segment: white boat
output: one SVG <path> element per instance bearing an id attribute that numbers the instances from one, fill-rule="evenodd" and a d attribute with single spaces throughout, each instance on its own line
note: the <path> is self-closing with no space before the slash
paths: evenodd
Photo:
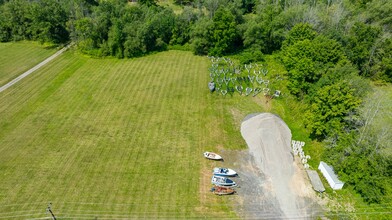
<path id="1" fill-rule="evenodd" d="M 237 184 L 232 180 L 228 178 L 221 176 L 217 176 L 213 175 L 211 181 L 212 184 L 219 186 L 237 186 Z"/>
<path id="2" fill-rule="evenodd" d="M 223 158 L 219 155 L 215 153 L 211 152 L 204 152 L 204 157 L 208 158 L 206 159 L 217 160 L 222 160 Z"/>
<path id="3" fill-rule="evenodd" d="M 236 176 L 237 174 L 237 172 L 229 168 L 226 168 L 216 167 L 213 169 L 213 173 L 214 175 L 223 176 Z"/>

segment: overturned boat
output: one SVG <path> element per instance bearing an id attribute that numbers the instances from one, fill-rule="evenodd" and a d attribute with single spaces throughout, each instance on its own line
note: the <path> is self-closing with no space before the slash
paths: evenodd
<path id="1" fill-rule="evenodd" d="M 215 186 L 213 187 L 212 187 L 210 191 L 217 195 L 228 195 L 236 193 L 236 192 L 233 188 L 220 186 Z"/>

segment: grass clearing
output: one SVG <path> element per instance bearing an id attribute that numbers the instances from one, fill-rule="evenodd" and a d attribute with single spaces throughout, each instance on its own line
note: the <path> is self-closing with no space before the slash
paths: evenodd
<path id="1" fill-rule="evenodd" d="M 41 45 L 36 42 L 29 42 L 19 42 L 15 43 L 13 42 L 0 44 L 0 86 L 5 84 L 15 78 L 19 75 L 26 71 L 47 58 L 51 55 L 55 53 L 56 49 L 53 48 L 49 49 L 44 45 Z"/>
<path id="2" fill-rule="evenodd" d="M 242 114 L 254 112 L 258 106 L 250 99 L 239 97 L 223 97 L 210 94 L 207 87 L 209 62 L 207 58 L 194 56 L 190 52 L 168 51 L 133 60 L 93 59 L 69 51 L 12 87 L 0 94 L 0 186 L 0 218 L 22 217 L 37 218 L 46 216 L 45 209 L 48 202 L 52 201 L 55 214 L 63 219 L 106 217 L 129 218 L 174 218 L 235 217 L 225 198 L 217 197 L 209 192 L 209 178 L 200 175 L 200 170 L 210 170 L 215 164 L 202 158 L 202 152 L 206 150 L 217 150 L 221 147 L 232 149 L 244 149 L 245 145 L 238 128 L 233 126 L 235 117 L 230 110 L 232 105 Z"/>
<path id="3" fill-rule="evenodd" d="M 57 59 L 0 94 L 0 219 L 19 218 L 36 218 L 47 217 L 45 209 L 49 201 L 53 203 L 53 210 L 59 219 L 102 218 L 196 218 L 237 217 L 230 207 L 230 198 L 215 196 L 209 192 L 211 167 L 220 166 L 220 162 L 207 161 L 201 156 L 204 150 L 219 151 L 223 149 L 246 149 L 246 144 L 240 133 L 240 125 L 245 115 L 256 112 L 271 112 L 279 115 L 290 127 L 294 139 L 306 142 L 305 151 L 313 157 L 308 163 L 316 170 L 322 150 L 321 143 L 310 140 L 302 122 L 303 107 L 287 93 L 284 80 L 277 88 L 282 90 L 282 98 L 270 100 L 261 95 L 251 97 L 210 94 L 207 87 L 209 60 L 205 57 L 198 57 L 184 51 L 168 51 L 132 60 L 94 59 L 70 51 L 61 55 Z M 336 193 L 328 191 L 326 195 L 338 201 L 330 205 L 338 213 L 361 218 L 356 213 L 348 214 L 352 205 L 363 211 L 366 205 L 349 188 Z M 284 73 L 284 68 L 271 57 L 266 57 L 271 72 Z M 376 206 L 365 210 L 376 211 L 381 207 Z"/>

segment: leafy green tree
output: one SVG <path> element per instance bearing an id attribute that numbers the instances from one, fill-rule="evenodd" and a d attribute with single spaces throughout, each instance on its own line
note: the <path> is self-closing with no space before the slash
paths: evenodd
<path id="1" fill-rule="evenodd" d="M 66 23 L 68 19 L 68 15 L 62 6 L 59 1 L 53 0 L 42 0 L 32 5 L 32 24 L 31 29 L 33 34 L 36 39 L 42 42 L 65 43 L 69 38 L 69 34 L 66 27 Z"/>
<path id="2" fill-rule="evenodd" d="M 241 3 L 243 10 L 244 8 L 245 13 L 251 13 L 254 9 L 256 5 L 256 1 L 254 0 L 241 0 L 242 5 Z"/>
<path id="3" fill-rule="evenodd" d="M 257 15 L 256 19 L 256 23 L 260 24 L 264 31 L 265 41 L 265 46 L 264 53 L 270 54 L 274 51 L 278 50 L 281 46 L 285 36 L 285 26 L 284 22 L 281 17 L 282 10 L 280 6 L 275 4 L 261 4 L 256 11 Z"/>
<path id="4" fill-rule="evenodd" d="M 193 0 L 174 0 L 174 3 L 180 5 L 190 5 L 195 1 Z"/>
<path id="5" fill-rule="evenodd" d="M 255 51 L 266 51 L 266 44 L 267 38 L 266 34 L 267 34 L 262 24 L 258 23 L 254 20 L 252 19 L 244 24 L 244 29 L 245 29 L 242 37 L 243 39 L 243 43 L 245 48 L 250 48 Z"/>
<path id="6" fill-rule="evenodd" d="M 207 9 L 209 13 L 209 17 L 212 19 L 215 15 L 215 12 L 222 6 L 228 3 L 226 2 L 228 1 L 220 0 L 205 0 L 201 2 L 203 2 L 203 6 Z"/>
<path id="7" fill-rule="evenodd" d="M 184 45 L 184 44 L 189 42 L 191 37 L 191 26 L 195 23 L 197 19 L 197 15 L 193 10 L 193 8 L 189 7 L 184 7 L 184 8 L 183 12 L 179 15 L 175 17 L 174 26 L 172 31 L 173 33 L 172 38 L 170 42 L 171 45 Z"/>
<path id="8" fill-rule="evenodd" d="M 291 46 L 287 47 L 283 52 L 282 60 L 288 71 L 289 81 L 289 88 L 291 93 L 298 96 L 302 96 L 307 93 L 308 88 L 309 89 L 311 84 L 315 82 L 319 78 L 321 74 L 317 72 L 317 68 L 316 64 L 313 59 L 316 52 L 311 41 L 306 39 L 307 40 L 300 41 Z"/>
<path id="9" fill-rule="evenodd" d="M 296 42 L 306 40 L 304 39 L 312 40 L 318 35 L 316 31 L 314 30 L 310 24 L 306 23 L 298 23 L 300 24 L 296 24 L 289 32 L 284 42 L 284 45 L 287 46 L 295 44 Z"/>
<path id="10" fill-rule="evenodd" d="M 214 28 L 212 34 L 213 46 L 210 50 L 209 53 L 213 55 L 221 56 L 226 53 L 232 50 L 236 47 L 235 43 L 238 37 L 236 26 L 237 27 L 234 16 L 231 11 L 225 8 L 219 8 L 216 12 L 213 18 L 213 22 Z"/>
<path id="11" fill-rule="evenodd" d="M 299 97 L 308 93 L 309 88 L 321 78 L 329 69 L 342 62 L 346 62 L 346 58 L 344 54 L 342 46 L 336 41 L 328 38 L 322 35 L 316 37 L 314 32 L 313 32 L 302 24 L 298 24 L 288 36 L 288 40 L 283 43 L 287 46 L 283 47 L 281 59 L 288 71 L 289 81 L 289 89 L 291 93 Z M 304 34 L 303 38 L 300 33 L 308 33 L 308 35 Z"/>
<path id="12" fill-rule="evenodd" d="M 333 146 L 329 146 L 324 152 L 323 158 L 331 164 L 332 164 L 339 177 L 347 184 L 353 186 L 354 190 L 358 192 L 367 203 L 389 203 L 392 190 L 392 157 L 384 154 L 377 145 L 377 140 L 376 136 L 372 137 L 369 135 L 364 141 L 358 142 L 358 137 L 356 131 L 351 131 L 351 132 L 341 136 L 338 143 Z"/>
<path id="13" fill-rule="evenodd" d="M 385 31 L 390 33 L 392 30 L 392 2 L 387 0 L 380 0 L 376 1 L 371 1 L 367 6 L 366 10 L 364 10 L 364 13 L 366 17 L 367 23 L 376 24 L 377 24 L 382 27 Z"/>
<path id="14" fill-rule="evenodd" d="M 123 33 L 123 25 L 120 20 L 116 22 L 114 22 L 110 29 L 108 39 L 108 45 L 110 52 L 110 54 L 117 57 L 118 58 L 123 58 L 124 56 L 124 49 L 123 45 L 125 40 L 125 37 Z"/>
<path id="15" fill-rule="evenodd" d="M 354 95 L 355 92 L 345 80 L 331 85 L 327 85 L 319 89 L 314 95 L 311 102 L 310 107 L 305 114 L 305 123 L 308 129 L 310 129 L 312 136 L 314 137 L 323 139 L 328 136 L 340 135 L 345 125 L 344 122 L 345 122 L 344 118 L 351 112 L 355 111 L 357 107 L 361 104 L 361 99 Z"/>
<path id="16" fill-rule="evenodd" d="M 24 0 L 10 0 L 1 6 L 2 10 L 1 11 L 0 27 L 1 41 L 8 41 L 12 40 L 16 41 L 26 39 L 32 39 L 31 32 L 31 25 L 32 21 L 31 10 L 31 4 L 30 4 Z"/>
<path id="17" fill-rule="evenodd" d="M 356 65 L 363 75 L 369 75 L 370 65 L 369 61 L 371 58 L 372 52 L 372 48 L 374 47 L 376 40 L 380 35 L 381 31 L 380 28 L 357 22 L 351 29 L 347 41 L 345 45 L 347 55 L 351 62 Z"/>
<path id="18" fill-rule="evenodd" d="M 378 79 L 388 82 L 392 82 L 392 41 L 390 38 L 386 38 L 381 40 L 377 43 L 376 48 L 372 57 L 371 62 L 371 68 L 370 73 L 372 78 L 377 80 Z"/>
<path id="19" fill-rule="evenodd" d="M 145 5 L 149 7 L 152 6 L 157 6 L 156 0 L 138 0 L 138 1 L 141 5 Z"/>
<path id="20" fill-rule="evenodd" d="M 10 40 L 12 36 L 11 34 L 12 30 L 12 26 L 10 24 L 8 19 L 7 18 L 5 11 L 5 7 L 0 6 L 0 15 L 3 15 L 1 16 L 0 17 L 0 42 L 6 42 Z"/>
<path id="21" fill-rule="evenodd" d="M 213 38 L 212 40 L 213 30 L 214 26 L 213 21 L 205 17 L 200 19 L 192 26 L 191 35 L 192 51 L 193 49 L 194 54 L 199 55 L 207 55 L 210 49 L 213 45 Z"/>

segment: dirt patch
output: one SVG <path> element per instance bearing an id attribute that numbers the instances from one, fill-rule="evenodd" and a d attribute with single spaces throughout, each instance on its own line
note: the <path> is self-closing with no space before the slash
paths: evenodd
<path id="1" fill-rule="evenodd" d="M 312 189 L 305 171 L 297 159 L 295 159 L 291 153 L 291 131 L 283 121 L 278 117 L 271 114 L 264 113 L 262 114 L 253 114 L 246 118 L 242 124 L 241 128 L 241 132 L 249 147 L 249 151 L 225 151 L 221 153 L 225 156 L 225 166 L 233 168 L 239 173 L 239 177 L 233 178 L 240 186 L 237 190 L 238 196 L 230 198 L 234 208 L 240 216 L 246 219 L 311 219 L 322 216 L 322 210 L 315 192 Z"/>

